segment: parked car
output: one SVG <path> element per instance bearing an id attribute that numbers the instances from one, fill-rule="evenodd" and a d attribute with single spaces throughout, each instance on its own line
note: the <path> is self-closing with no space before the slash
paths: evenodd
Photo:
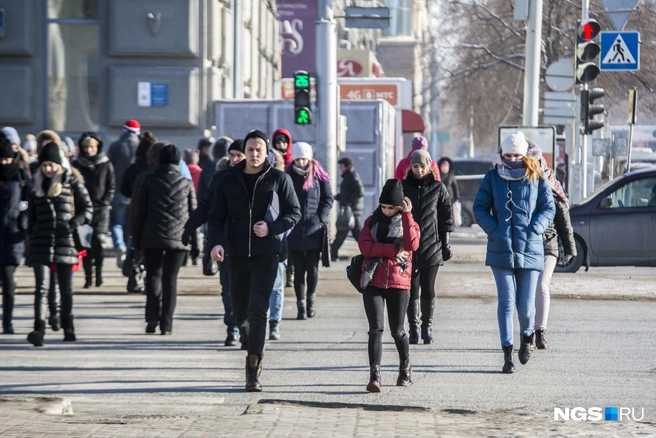
<path id="1" fill-rule="evenodd" d="M 576 272 L 585 264 L 586 270 L 591 266 L 656 266 L 656 168 L 648 168 L 630 172 L 606 183 L 586 198 L 579 204 L 571 207 L 570 214 L 578 254 L 567 263 L 561 255 L 555 272 Z"/>
<path id="2" fill-rule="evenodd" d="M 458 186 L 460 196 L 462 225 L 464 227 L 470 227 L 475 223 L 472 208 L 473 202 L 482 181 L 487 171 L 494 167 L 492 161 L 486 160 L 456 158 L 453 159 L 455 176 Z"/>

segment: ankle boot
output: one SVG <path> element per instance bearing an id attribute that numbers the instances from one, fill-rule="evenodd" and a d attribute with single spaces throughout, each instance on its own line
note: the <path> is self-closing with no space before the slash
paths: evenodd
<path id="1" fill-rule="evenodd" d="M 279 321 L 273 320 L 269 320 L 269 339 L 272 340 L 280 340 L 281 336 L 280 337 L 279 325 Z"/>
<path id="2" fill-rule="evenodd" d="M 96 265 L 96 279 L 95 283 L 96 287 L 98 287 L 102 286 L 103 282 L 102 271 L 102 264 L 100 265 Z"/>
<path id="3" fill-rule="evenodd" d="M 250 367 L 248 357 L 246 359 L 246 365 L 245 369 L 246 373 L 246 384 L 245 388 L 247 392 L 262 392 L 262 387 L 259 381 L 258 377 L 261 372 L 261 358 L 258 362 L 258 365 L 255 367 Z"/>
<path id="4" fill-rule="evenodd" d="M 55 314 L 51 314 L 48 320 L 48 325 L 50 325 L 52 330 L 55 331 L 59 331 L 60 329 L 60 319 L 58 313 L 53 313 Z"/>
<path id="5" fill-rule="evenodd" d="M 531 344 L 533 341 L 534 335 L 533 333 L 529 336 L 525 336 L 527 335 L 520 334 L 521 338 L 521 343 L 518 355 L 520 362 L 523 366 L 525 364 L 529 361 L 531 354 Z"/>
<path id="6" fill-rule="evenodd" d="M 91 288 L 93 282 L 93 278 L 92 274 L 91 274 L 86 275 L 85 273 L 85 283 L 83 287 L 85 289 Z"/>
<path id="7" fill-rule="evenodd" d="M 286 269 L 286 280 L 285 287 L 293 287 L 294 273 L 294 269 L 293 265 L 289 260 Z"/>
<path id="8" fill-rule="evenodd" d="M 312 318 L 316 315 L 315 300 L 316 294 L 312 294 L 307 296 L 307 316 L 308 318 Z"/>
<path id="9" fill-rule="evenodd" d="M 545 334 L 545 330 L 541 330 L 539 329 L 535 331 L 535 338 L 536 338 L 535 342 L 537 349 L 547 349 L 547 342 Z"/>
<path id="10" fill-rule="evenodd" d="M 432 344 L 434 341 L 432 333 L 432 326 L 433 316 L 435 304 L 435 298 L 426 300 L 422 299 L 420 300 L 421 310 L 421 316 L 422 324 L 421 337 L 425 345 L 426 344 Z"/>
<path id="11" fill-rule="evenodd" d="M 44 340 L 46 323 L 45 320 L 35 320 L 34 326 L 34 330 L 28 334 L 27 340 L 36 347 L 42 347 L 44 344 Z"/>
<path id="12" fill-rule="evenodd" d="M 401 361 L 396 386 L 401 386 L 405 387 L 412 383 L 411 378 L 411 367 L 410 362 L 408 358 L 403 361 Z"/>
<path id="13" fill-rule="evenodd" d="M 381 392 L 382 382 L 381 383 L 380 365 L 376 364 L 370 366 L 370 380 L 366 388 L 367 392 L 377 393 Z"/>
<path id="14" fill-rule="evenodd" d="M 504 364 L 502 372 L 509 374 L 514 372 L 515 368 L 513 361 L 513 345 L 509 346 L 502 346 L 504 354 Z"/>
<path id="15" fill-rule="evenodd" d="M 88 255 L 83 258 L 83 265 L 85 276 L 85 283 L 83 287 L 87 289 L 91 287 L 93 283 L 93 266 L 91 256 Z"/>
<path id="16" fill-rule="evenodd" d="M 297 300 L 297 305 L 298 311 L 296 320 L 305 320 L 306 318 L 306 313 L 305 300 Z"/>
<path id="17" fill-rule="evenodd" d="M 73 322 L 73 315 L 68 315 L 62 318 L 62 327 L 64 331 L 64 341 L 69 342 L 75 342 L 76 340 L 75 332 Z"/>
<path id="18" fill-rule="evenodd" d="M 409 302 L 407 313 L 409 324 L 409 331 L 408 335 L 410 344 L 418 344 L 419 340 L 419 328 L 420 324 L 419 307 L 419 299 L 411 299 Z"/>

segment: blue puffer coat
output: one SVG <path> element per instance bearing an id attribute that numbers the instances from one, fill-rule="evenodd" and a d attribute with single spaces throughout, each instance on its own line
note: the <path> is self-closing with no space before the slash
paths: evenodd
<path id="1" fill-rule="evenodd" d="M 500 177 L 495 168 L 486 173 L 473 204 L 473 212 L 477 222 L 488 236 L 486 266 L 509 269 L 526 269 L 542 271 L 544 267 L 544 250 L 541 236 L 553 220 L 555 213 L 555 206 L 548 180 L 542 179 L 530 184 L 526 178 L 515 181 L 508 181 Z M 512 203 L 507 195 L 510 190 L 512 197 Z"/>

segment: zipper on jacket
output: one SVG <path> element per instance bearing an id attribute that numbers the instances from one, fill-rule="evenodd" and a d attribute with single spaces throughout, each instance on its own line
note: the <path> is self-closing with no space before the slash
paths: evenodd
<path id="1" fill-rule="evenodd" d="M 257 186 L 261 179 L 267 174 L 271 167 L 269 167 L 256 181 L 254 186 L 250 204 L 249 207 L 249 242 L 248 257 L 251 258 L 252 248 L 252 214 L 253 210 L 254 198 Z"/>

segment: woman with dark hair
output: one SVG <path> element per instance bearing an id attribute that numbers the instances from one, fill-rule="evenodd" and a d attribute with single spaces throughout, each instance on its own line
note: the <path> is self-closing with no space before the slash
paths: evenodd
<path id="1" fill-rule="evenodd" d="M 84 288 L 91 288 L 93 281 L 93 265 L 96 269 L 96 279 L 95 284 L 98 288 L 103 284 L 102 271 L 106 235 L 109 231 L 109 218 L 110 208 L 115 192 L 115 175 L 113 166 L 103 151 L 103 142 L 95 132 L 84 132 L 77 143 L 81 154 L 72 164 L 82 175 L 84 179 L 84 183 L 93 204 L 93 218 L 91 224 L 94 230 L 92 235 L 91 246 L 83 260 L 83 265 L 85 273 L 85 281 Z"/>
<path id="2" fill-rule="evenodd" d="M 291 177 L 301 208 L 301 219 L 288 236 L 288 246 L 292 262 L 295 268 L 294 286 L 296 295 L 298 312 L 297 319 L 301 320 L 314 317 L 316 312 L 315 305 L 315 297 L 318 280 L 319 263 L 325 229 L 333 202 L 333 198 L 328 176 L 318 161 L 314 160 L 312 148 L 307 142 L 294 143 L 292 150 L 293 161 L 287 166 L 286 171 Z M 306 272 L 307 274 L 307 308 L 306 305 Z"/>
<path id="3" fill-rule="evenodd" d="M 181 242 L 184 226 L 190 214 L 196 207 L 196 199 L 193 183 L 182 176 L 179 170 L 180 152 L 175 145 L 169 144 L 161 148 L 159 156 L 159 163 L 153 172 L 146 175 L 140 188 L 132 232 L 134 248 L 143 252 L 146 270 L 146 318 L 147 324 L 146 333 L 154 333 L 159 324 L 161 335 L 171 335 L 173 326 L 173 317 L 177 296 L 177 277 L 184 258 L 190 248 Z"/>
<path id="4" fill-rule="evenodd" d="M 432 160 L 428 152 L 418 149 L 413 152 L 410 158 L 410 168 L 403 184 L 404 193 L 412 202 L 412 214 L 420 229 L 420 246 L 413 256 L 413 269 L 410 302 L 408 306 L 409 334 L 409 344 L 419 344 L 419 325 L 421 321 L 421 338 L 424 344 L 433 344 L 432 326 L 435 303 L 435 283 L 439 267 L 452 257 L 449 242 L 449 233 L 453 231 L 453 217 L 450 198 L 445 185 L 436 178 L 436 171 L 431 167 Z"/>
<path id="5" fill-rule="evenodd" d="M 127 167 L 124 174 L 120 189 L 121 194 L 128 198 L 132 198 L 134 187 L 139 174 L 148 169 L 148 152 L 151 146 L 158 141 L 151 132 L 145 131 L 140 137 L 140 142 L 137 148 L 135 156 L 135 161 Z"/>
<path id="6" fill-rule="evenodd" d="M 64 341 L 76 341 L 73 319 L 72 267 L 78 263 L 78 251 L 75 245 L 73 233 L 80 225 L 91 222 L 93 211 L 93 205 L 84 184 L 73 174 L 78 171 L 65 169 L 62 165 L 62 159 L 59 146 L 52 142 L 45 145 L 41 150 L 38 157 L 39 166 L 33 178 L 33 187 L 28 203 L 28 232 L 30 237 L 28 263 L 34 268 L 36 282 L 35 301 L 35 317 L 34 330 L 28 336 L 28 341 L 35 346 L 43 346 L 46 326 L 45 316 L 46 308 L 44 301 L 48 292 L 51 265 L 55 264 L 61 299 L 61 325 L 64 331 Z"/>
<path id="7" fill-rule="evenodd" d="M 2 304 L 2 321 L 4 334 L 14 334 L 14 329 L 12 324 L 15 290 L 14 274 L 22 259 L 25 247 L 25 234 L 27 227 L 27 217 L 26 212 L 30 188 L 28 181 L 27 171 L 22 167 L 18 153 L 13 150 L 11 142 L 6 138 L 4 134 L 0 133 L 0 222 L 0 278 L 2 282 L 3 295 Z"/>
<path id="8" fill-rule="evenodd" d="M 531 345 L 534 339 L 535 293 L 539 275 L 544 268 L 544 253 L 542 236 L 555 216 L 555 208 L 550 186 L 536 160 L 527 156 L 528 144 L 523 132 L 519 131 L 503 139 L 499 149 L 499 161 L 496 168 L 487 172 L 474 201 L 473 210 L 476 221 L 488 236 L 486 265 L 491 267 L 495 279 L 498 297 L 497 316 L 504 359 L 503 373 L 513 373 L 515 369 L 513 361 L 513 314 L 516 306 L 520 328 L 521 344 L 518 355 L 521 364 L 527 364 L 531 355 Z"/>
<path id="9" fill-rule="evenodd" d="M 369 335 L 368 348 L 370 371 L 370 380 L 366 389 L 370 392 L 381 392 L 380 368 L 382 357 L 382 336 L 384 329 L 384 311 L 386 306 L 391 332 L 399 355 L 400 365 L 396 386 L 408 386 L 411 382 L 411 371 L 408 336 L 404 331 L 404 325 L 410 294 L 412 272 L 413 252 L 419 248 L 419 228 L 412 216 L 412 202 L 404 194 L 401 182 L 396 179 L 390 179 L 385 184 L 379 198 L 379 206 L 370 217 L 366 219 L 358 240 L 359 249 L 365 258 L 362 267 L 361 286 L 363 290 L 363 301 L 369 325 Z"/>

